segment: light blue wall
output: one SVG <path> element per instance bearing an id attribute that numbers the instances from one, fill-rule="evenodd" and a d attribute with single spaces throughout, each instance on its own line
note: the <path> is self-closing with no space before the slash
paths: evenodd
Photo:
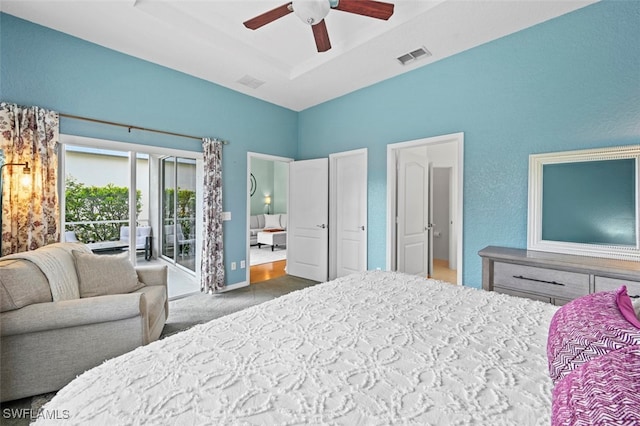
<path id="1" fill-rule="evenodd" d="M 463 283 L 478 288 L 481 284 L 481 261 L 476 252 L 489 244 L 526 248 L 528 155 L 534 153 L 640 143 L 640 1 L 604 1 L 414 71 L 304 111 L 300 113 L 298 159 L 324 157 L 332 152 L 369 147 L 369 234 L 369 268 L 385 267 L 386 227 L 386 144 L 458 132 L 465 132 L 464 161 L 464 202 Z"/>
<path id="2" fill-rule="evenodd" d="M 251 172 L 254 176 L 256 180 L 256 191 L 251 197 L 251 214 L 254 215 L 262 214 L 266 213 L 265 206 L 265 199 L 266 195 L 270 195 L 272 199 L 272 204 L 274 201 L 274 162 L 270 160 L 266 160 L 259 158 L 251 158 Z M 269 211 L 273 214 L 273 209 Z"/>
<path id="3" fill-rule="evenodd" d="M 287 213 L 288 197 L 288 188 L 289 164 L 285 162 L 277 161 L 274 164 L 274 196 L 272 209 L 272 213 L 276 214 L 281 213 Z"/>
<path id="4" fill-rule="evenodd" d="M 288 171 L 288 162 L 269 160 L 255 157 L 251 159 L 251 172 L 254 176 L 256 180 L 256 192 L 251 198 L 250 202 L 251 206 L 251 214 L 254 215 L 266 213 L 265 198 L 268 194 L 271 198 L 271 204 L 269 208 L 270 214 L 287 213 Z"/>
<path id="5" fill-rule="evenodd" d="M 220 136 L 233 142 L 224 150 L 224 209 L 232 212 L 233 221 L 225 223 L 225 257 L 227 265 L 244 257 L 246 200 L 246 151 L 303 159 L 363 147 L 369 147 L 369 268 L 385 267 L 386 144 L 457 132 L 465 132 L 465 155 L 463 280 L 467 285 L 480 286 L 481 266 L 477 251 L 489 244 L 526 247 L 527 193 L 527 159 L 531 153 L 640 143 L 640 1 L 605 1 L 302 112 L 298 114 L 181 73 L 148 63 L 6 15 L 0 15 L 0 99 L 25 105 L 37 105 L 68 113 L 204 136 Z M 201 150 L 198 141 L 148 136 L 105 127 L 62 120 L 61 132 L 194 150 Z M 227 271 L 228 283 L 244 281 L 244 271 Z"/>
<path id="6" fill-rule="evenodd" d="M 224 148 L 223 161 L 224 178 L 223 209 L 232 212 L 232 220 L 224 224 L 224 240 L 227 283 L 245 281 L 245 270 L 230 271 L 229 264 L 245 258 L 246 244 L 246 187 L 247 151 L 264 152 L 266 146 L 270 154 L 295 158 L 297 147 L 297 113 L 256 99 L 188 75 L 110 50 L 6 14 L 0 14 L 0 100 L 24 105 L 36 105 L 66 113 L 198 136 L 217 136 L 232 142 Z M 196 151 L 201 151 L 201 141 L 157 135 L 76 121 L 62 118 L 60 128 L 63 133 Z M 225 66 L 212 62 L 211 66 Z"/>

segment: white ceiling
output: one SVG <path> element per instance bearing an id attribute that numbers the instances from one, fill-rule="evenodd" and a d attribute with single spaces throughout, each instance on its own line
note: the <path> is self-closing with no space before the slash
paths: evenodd
<path id="1" fill-rule="evenodd" d="M 317 53 L 311 29 L 294 14 L 290 14 L 254 31 L 245 28 L 242 22 L 283 4 L 288 0 L 109 0 L 1 0 L 0 7 L 2 11 L 124 53 L 198 77 L 263 100 L 297 111 L 307 108 L 447 57 L 596 2 L 596 0 L 387 0 L 395 5 L 394 15 L 387 21 L 370 18 L 332 9 L 325 19 L 332 46 L 328 52 Z M 395 58 L 421 47 L 428 49 L 433 55 L 403 66 Z M 265 83 L 254 89 L 242 84 L 238 81 L 247 76 Z"/>

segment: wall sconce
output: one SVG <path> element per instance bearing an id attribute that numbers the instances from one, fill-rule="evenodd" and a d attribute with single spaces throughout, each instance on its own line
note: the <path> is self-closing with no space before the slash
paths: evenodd
<path id="1" fill-rule="evenodd" d="M 28 186 L 30 182 L 31 178 L 31 170 L 28 162 L 23 163 L 7 163 L 0 166 L 0 236 L 2 232 L 2 222 L 3 192 L 2 171 L 4 167 L 9 166 L 24 166 L 22 173 L 21 184 L 24 186 Z M 0 237 L 0 254 L 1 256 L 2 240 Z"/>
<path id="2" fill-rule="evenodd" d="M 28 186 L 31 180 L 31 170 L 28 161 L 24 163 L 7 163 L 0 166 L 0 196 L 2 191 L 2 169 L 7 166 L 23 166 L 22 176 L 20 181 L 24 186 Z M 1 202 L 0 205 L 1 207 Z"/>
<path id="3" fill-rule="evenodd" d="M 265 203 L 266 210 L 267 214 L 270 214 L 270 210 L 271 198 L 270 196 L 266 196 L 264 201 Z"/>

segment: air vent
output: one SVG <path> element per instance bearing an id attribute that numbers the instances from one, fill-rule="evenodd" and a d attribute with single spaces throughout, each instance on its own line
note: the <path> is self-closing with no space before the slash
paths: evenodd
<path id="1" fill-rule="evenodd" d="M 249 75 L 245 75 L 240 79 L 237 82 L 241 84 L 251 88 L 256 89 L 265 83 L 265 81 L 262 81 L 255 78 Z"/>
<path id="2" fill-rule="evenodd" d="M 402 65 L 406 65 L 416 60 L 432 56 L 431 52 L 429 52 L 426 48 L 422 47 L 420 48 L 405 54 L 397 58 L 397 59 Z"/>

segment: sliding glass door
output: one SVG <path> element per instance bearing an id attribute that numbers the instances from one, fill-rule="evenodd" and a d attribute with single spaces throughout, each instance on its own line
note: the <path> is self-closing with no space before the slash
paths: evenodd
<path id="1" fill-rule="evenodd" d="M 151 258 L 151 241 L 146 238 L 153 235 L 150 223 L 149 158 L 148 154 L 69 145 L 65 145 L 64 164 L 64 189 L 65 241 L 78 241 L 87 243 L 94 252 L 110 254 L 126 250 L 134 252 L 141 258 Z M 129 196 L 134 183 L 130 177 L 135 173 L 135 198 Z M 130 247 L 130 229 L 135 229 L 134 245 Z M 135 203 L 135 208 L 130 208 L 132 199 Z"/>
<path id="2" fill-rule="evenodd" d="M 163 257 L 170 259 L 177 264 L 192 271 L 196 270 L 195 263 L 197 246 L 196 229 L 196 159 L 173 157 L 166 157 L 161 159 L 161 210 L 162 236 L 161 253 Z"/>

